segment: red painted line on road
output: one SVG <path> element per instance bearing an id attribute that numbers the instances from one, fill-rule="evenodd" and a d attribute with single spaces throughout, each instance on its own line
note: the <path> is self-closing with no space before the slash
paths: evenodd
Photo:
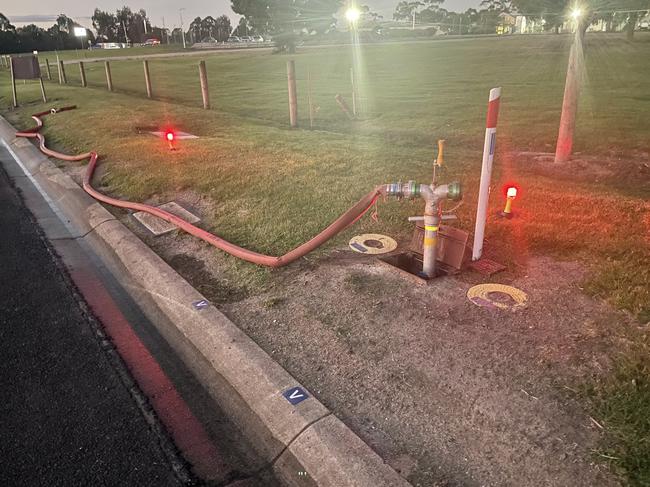
<path id="1" fill-rule="evenodd" d="M 108 292 L 98 278 L 94 271 L 88 270 L 78 255 L 74 255 L 57 246 L 57 251 L 62 254 L 71 278 L 94 314 L 100 322 L 140 388 L 147 398 L 183 455 L 192 466 L 195 473 L 203 479 L 210 480 L 222 479 L 231 471 L 223 457 L 187 404 L 178 392 L 171 381 L 137 335 Z"/>

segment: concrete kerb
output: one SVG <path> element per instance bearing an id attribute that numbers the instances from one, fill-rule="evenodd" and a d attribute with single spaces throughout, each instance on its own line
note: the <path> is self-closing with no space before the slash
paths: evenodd
<path id="1" fill-rule="evenodd" d="M 16 140 L 14 128 L 0 117 L 0 136 L 31 178 L 58 208 L 74 237 L 84 239 L 129 292 L 179 356 L 203 384 L 207 391 L 239 428 L 287 485 L 350 486 L 405 486 L 410 485 L 312 395 L 294 406 L 282 394 L 289 389 L 302 386 L 212 304 L 198 309 L 194 304 L 205 299 L 155 253 L 66 175 L 49 161 L 30 143 Z"/>

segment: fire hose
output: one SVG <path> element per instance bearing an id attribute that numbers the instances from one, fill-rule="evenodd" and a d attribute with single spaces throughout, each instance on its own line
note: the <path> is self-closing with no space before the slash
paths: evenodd
<path id="1" fill-rule="evenodd" d="M 271 256 L 262 254 L 240 247 L 196 226 L 181 218 L 169 212 L 150 205 L 110 197 L 96 190 L 91 183 L 98 159 L 98 155 L 95 151 L 74 155 L 68 155 L 47 148 L 45 144 L 45 137 L 38 131 L 44 126 L 41 118 L 47 115 L 69 110 L 77 106 L 59 107 L 32 115 L 36 123 L 35 127 L 16 133 L 16 137 L 25 137 L 38 139 L 40 151 L 49 156 L 66 161 L 80 161 L 88 159 L 88 166 L 83 178 L 83 189 L 94 199 L 113 206 L 138 211 L 142 211 L 162 219 L 172 224 L 215 247 L 243 260 L 257 264 L 275 268 L 287 265 L 302 257 L 320 246 L 357 221 L 370 210 L 384 190 L 384 186 L 379 186 L 367 194 L 320 233 L 282 256 Z"/>

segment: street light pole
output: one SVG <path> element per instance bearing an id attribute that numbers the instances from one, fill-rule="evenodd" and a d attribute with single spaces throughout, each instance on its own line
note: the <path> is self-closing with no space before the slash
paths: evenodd
<path id="1" fill-rule="evenodd" d="M 179 11 L 180 17 L 181 31 L 183 47 L 185 50 L 186 46 L 186 42 L 184 32 L 183 19 L 182 15 L 182 11 L 186 9 L 184 8 L 180 8 Z"/>

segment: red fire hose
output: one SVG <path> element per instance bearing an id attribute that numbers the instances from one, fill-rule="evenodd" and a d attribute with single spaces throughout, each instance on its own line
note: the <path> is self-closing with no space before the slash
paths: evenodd
<path id="1" fill-rule="evenodd" d="M 37 125 L 30 129 L 16 133 L 17 137 L 38 138 L 40 150 L 49 156 L 68 161 L 77 161 L 89 159 L 89 164 L 83 179 L 83 188 L 90 196 L 104 203 L 123 208 L 146 212 L 169 222 L 212 245 L 238 258 L 257 264 L 272 267 L 281 267 L 294 261 L 312 251 L 339 233 L 362 217 L 375 203 L 382 192 L 381 186 L 375 189 L 366 195 L 347 211 L 320 233 L 311 239 L 285 254 L 278 257 L 261 254 L 235 245 L 188 222 L 177 216 L 153 206 L 113 198 L 103 194 L 92 187 L 91 182 L 97 163 L 98 155 L 94 151 L 77 155 L 67 155 L 50 149 L 45 146 L 45 137 L 38 132 L 43 125 L 41 118 L 46 115 L 76 108 L 75 105 L 38 113 L 32 116 Z"/>

